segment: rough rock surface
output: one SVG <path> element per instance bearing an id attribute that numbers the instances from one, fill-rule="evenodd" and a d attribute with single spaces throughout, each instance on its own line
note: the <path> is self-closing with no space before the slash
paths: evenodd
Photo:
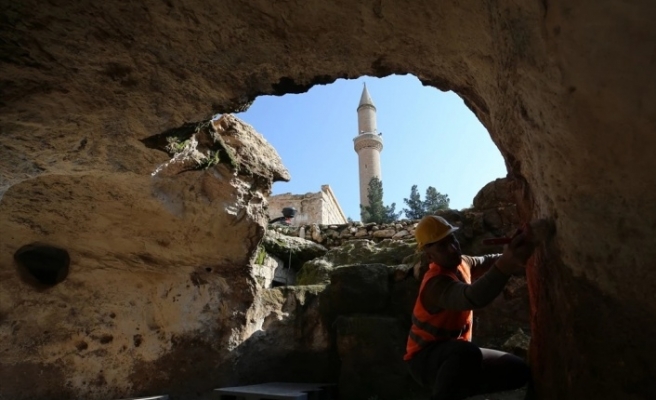
<path id="1" fill-rule="evenodd" d="M 506 178 L 499 178 L 485 185 L 475 196 L 473 200 L 473 207 L 479 210 L 482 210 L 492 208 L 497 208 L 504 205 L 515 205 L 516 201 L 514 194 L 514 181 Z"/>
<path id="2" fill-rule="evenodd" d="M 322 297 L 325 286 L 315 285 L 313 286 L 294 286 L 266 289 L 260 292 L 253 307 L 254 311 L 250 316 L 259 323 L 255 327 L 254 334 L 241 344 L 231 356 L 231 368 L 235 371 L 231 375 L 233 381 L 225 384 L 251 384 L 278 381 L 301 382 L 336 382 L 339 371 L 339 361 L 327 321 L 323 315 Z"/>
<path id="3" fill-rule="evenodd" d="M 372 264 L 397 265 L 402 263 L 405 257 L 415 252 L 416 245 L 396 240 L 385 240 L 377 244 L 375 242 L 365 239 L 357 239 L 348 242 L 340 247 L 332 249 L 323 256 L 306 262 L 302 267 L 298 275 L 298 284 L 302 285 L 324 283 L 329 280 L 330 273 L 335 267 L 353 264 Z"/>
<path id="4" fill-rule="evenodd" d="M 656 396 L 651 378 L 656 374 L 656 348 L 626 345 L 629 337 L 632 343 L 649 343 L 656 334 L 656 279 L 650 270 L 655 256 L 656 189 L 650 184 L 656 161 L 650 149 L 656 148 L 656 87 L 653 82 L 656 2 L 643 0 L 624 2 L 609 0 L 514 2 L 510 1 L 408 2 L 270 2 L 165 2 L 150 0 L 138 2 L 51 2 L 2 0 L 0 107 L 0 192 L 30 177 L 43 176 L 8 192 L 2 204 L 2 219 L 20 191 L 49 193 L 55 182 L 65 188 L 90 185 L 120 193 L 120 187 L 148 188 L 143 177 L 167 157 L 144 146 L 139 140 L 192 120 L 199 120 L 215 111 L 230 111 L 243 107 L 258 94 L 296 93 L 340 77 L 413 73 L 428 85 L 458 93 L 486 127 L 505 158 L 511 176 L 517 179 L 523 217 L 551 217 L 557 225 L 557 237 L 541 249 L 528 273 L 533 310 L 531 358 L 538 394 L 545 398 L 643 398 Z M 11 271 L 11 255 L 21 244 L 11 239 L 30 227 L 10 226 L 10 238 L 2 241 L 1 271 Z M 73 233 L 69 225 L 35 221 L 31 240 L 44 238 L 47 231 Z M 95 220 L 101 229 L 112 230 L 113 217 Z M 111 240 L 133 250 L 139 240 Z M 8 331 L 12 320 L 3 317 L 1 330 Z M 85 210 L 92 205 L 80 200 L 72 204 Z M 35 366 L 26 366 L 24 376 L 32 376 Z M 123 216 L 141 218 L 120 207 Z M 36 391 L 26 380 L 13 381 Z M 121 176 L 107 178 L 106 173 L 122 172 Z M 48 319 L 34 315 L 33 321 Z"/>
<path id="5" fill-rule="evenodd" d="M 281 234 L 275 231 L 267 230 L 263 240 L 262 244 L 267 253 L 278 257 L 286 263 L 288 267 L 291 267 L 294 271 L 298 271 L 305 262 L 323 256 L 328 250 L 323 246 L 308 240 L 297 237 L 292 237 Z"/>
<path id="6" fill-rule="evenodd" d="M 382 400 L 391 400 L 408 399 L 421 390 L 408 373 L 407 367 L 402 359 L 405 349 L 404 345 L 407 337 L 407 332 L 401 328 L 395 318 L 376 315 L 361 315 L 357 316 L 341 316 L 335 321 L 336 331 L 336 342 L 341 364 L 339 381 L 340 393 L 340 399 L 353 400 L 374 398 Z"/>
<path id="7" fill-rule="evenodd" d="M 335 269 L 330 275 L 330 284 L 327 289 L 330 300 L 330 306 L 331 312 L 339 315 L 383 313 L 389 302 L 390 292 L 390 269 L 384 264 L 361 264 Z"/>
<path id="8" fill-rule="evenodd" d="M 153 176 L 128 172 L 92 172 L 73 174 L 44 174 L 11 186 L 0 203 L 0 340 L 3 344 L 0 368 L 1 394 L 7 398 L 119 398 L 142 394 L 168 393 L 183 396 L 208 390 L 215 383 L 205 378 L 227 367 L 227 357 L 257 329 L 251 321 L 255 291 L 250 265 L 263 234 L 266 221 L 263 206 L 274 176 L 283 177 L 287 172 L 280 164 L 275 150 L 258 142 L 251 129 L 241 127 L 239 140 L 232 140 L 232 146 L 245 149 L 255 142 L 263 159 L 260 165 L 280 165 L 261 175 L 242 173 L 229 163 L 219 163 L 208 169 L 191 169 L 179 174 L 179 164 L 169 165 Z M 16 273 L 12 257 L 21 246 L 39 241 L 69 253 L 68 275 L 58 283 L 42 287 Z M 17 258 L 22 264 L 25 252 L 18 252 Z M 39 386 L 33 384 L 34 375 L 40 376 Z M 230 373 L 222 373 L 223 379 L 230 379 Z"/>

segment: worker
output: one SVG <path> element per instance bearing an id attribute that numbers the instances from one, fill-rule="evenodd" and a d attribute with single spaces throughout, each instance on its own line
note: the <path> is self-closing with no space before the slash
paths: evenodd
<path id="1" fill-rule="evenodd" d="M 404 358 L 414 379 L 431 391 L 431 400 L 443 400 L 462 399 L 473 395 L 513 389 L 524 386 L 529 380 L 530 372 L 526 363 L 520 358 L 508 353 L 479 347 L 472 342 L 473 309 L 482 308 L 490 303 L 500 294 L 512 274 L 522 272 L 535 247 L 529 228 L 517 232 L 502 254 L 474 257 L 462 255 L 460 245 L 453 233 L 458 229 L 439 216 L 430 215 L 424 217 L 417 225 L 415 235 L 419 250 L 423 252 L 430 264 L 423 278 L 413 311 L 412 322 Z M 471 284 L 471 270 L 476 268 L 489 268 L 487 272 Z"/>

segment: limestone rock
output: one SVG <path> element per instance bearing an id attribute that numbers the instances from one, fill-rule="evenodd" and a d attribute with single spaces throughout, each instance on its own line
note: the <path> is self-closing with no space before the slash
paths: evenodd
<path id="1" fill-rule="evenodd" d="M 385 313 L 385 315 L 396 317 L 398 322 L 402 329 L 407 333 L 410 329 L 411 317 L 415 302 L 418 294 L 421 281 L 405 276 L 407 278 L 393 282 L 390 289 L 390 301 Z"/>
<path id="2" fill-rule="evenodd" d="M 522 329 L 518 329 L 507 341 L 503 343 L 502 348 L 505 351 L 514 354 L 519 357 L 527 359 L 529 345 L 530 343 L 530 336 L 526 335 Z"/>
<path id="3" fill-rule="evenodd" d="M 166 175 L 171 176 L 184 171 L 199 169 L 207 169 L 219 163 L 229 165 L 235 174 L 243 174 L 257 176 L 268 181 L 289 181 L 290 177 L 275 149 L 257 132 L 249 125 L 230 114 L 225 114 L 218 119 L 187 124 L 144 139 L 143 143 L 148 147 L 168 152 L 172 158 L 167 162 L 162 164 L 154 171 L 153 175 Z"/>
<path id="4" fill-rule="evenodd" d="M 386 229 L 384 230 L 378 230 L 373 233 L 373 237 L 376 238 L 392 238 L 396 233 L 396 231 L 392 229 Z"/>
<path id="5" fill-rule="evenodd" d="M 168 393 L 185 392 L 184 385 L 169 382 L 193 381 L 195 376 L 217 368 L 227 357 L 227 352 L 245 340 L 251 327 L 248 316 L 255 297 L 250 262 L 264 233 L 263 193 L 270 191 L 272 178 L 283 173 L 254 167 L 251 174 L 237 174 L 230 163 L 219 163 L 207 169 L 193 169 L 181 174 L 170 174 L 91 172 L 72 174 L 44 174 L 11 186 L 0 202 L 0 275 L 0 341 L 8 345 L 0 363 L 1 395 L 10 398 L 121 398 L 140 391 L 162 390 Z M 22 246 L 36 242 L 46 243 L 51 248 L 36 247 L 17 253 L 17 261 L 29 268 L 32 261 L 69 260 L 68 274 L 56 275 L 57 284 L 42 292 L 42 288 L 17 273 L 12 256 Z M 41 371 L 41 385 L 31 388 L 17 378 L 27 371 Z M 232 147 L 247 146 L 252 131 L 246 130 L 227 141 Z M 265 157 L 265 148 L 242 160 L 242 166 L 257 162 L 255 155 Z M 53 258 L 52 248 L 67 256 Z M 270 160 L 261 165 L 279 165 L 279 161 Z"/>
<path id="6" fill-rule="evenodd" d="M 304 285 L 327 284 L 330 279 L 330 274 L 334 269 L 333 263 L 323 258 L 319 258 L 307 262 L 303 265 L 297 275 L 297 279 L 296 283 L 299 285 Z"/>
<path id="7" fill-rule="evenodd" d="M 392 236 L 392 239 L 399 239 L 409 235 L 409 232 L 406 230 L 400 230 Z"/>
<path id="8" fill-rule="evenodd" d="M 322 256 L 328 251 L 324 246 L 299 237 L 293 237 L 281 234 L 272 230 L 268 230 L 264 236 L 263 245 L 267 252 L 278 257 L 289 265 L 291 259 L 291 268 L 297 272 L 305 262 Z"/>
<path id="9" fill-rule="evenodd" d="M 339 368 L 339 361 L 328 329 L 321 315 L 321 305 L 324 286 L 291 286 L 266 289 L 260 292 L 250 316 L 258 323 L 252 327 L 249 339 L 241 344 L 225 363 L 229 363 L 234 377 L 244 382 L 300 381 L 335 382 Z"/>
<path id="10" fill-rule="evenodd" d="M 285 263 L 277 257 L 269 255 L 262 249 L 263 256 L 263 260 L 257 260 L 253 265 L 253 276 L 258 284 L 258 289 L 271 288 L 275 281 L 278 285 L 293 285 L 296 279 L 295 277 L 296 273 L 293 269 L 285 267 Z"/>
<path id="11" fill-rule="evenodd" d="M 516 204 L 517 200 L 515 197 L 515 186 L 511 179 L 504 178 L 500 178 L 485 185 L 476 195 L 473 200 L 473 207 L 479 210 L 484 210 L 490 208 L 494 208 L 505 205 L 512 205 Z"/>
<path id="12" fill-rule="evenodd" d="M 366 229 L 362 228 L 361 228 L 359 229 L 358 229 L 354 236 L 354 237 L 359 238 L 363 238 L 367 237 L 369 233 L 368 232 Z"/>
<path id="13" fill-rule="evenodd" d="M 415 250 L 415 245 L 389 239 L 376 243 L 370 240 L 363 239 L 361 240 L 353 240 L 346 242 L 343 246 L 329 250 L 323 257 L 306 262 L 302 267 L 298 276 L 298 280 L 299 284 L 313 284 L 325 282 L 329 281 L 329 271 L 333 268 L 340 265 L 361 264 L 372 264 L 381 263 L 387 265 L 396 265 L 401 264 L 405 256 L 412 254 Z"/>
<path id="14" fill-rule="evenodd" d="M 363 315 L 361 316 L 343 316 L 338 318 L 336 322 L 337 338 L 337 347 L 341 363 L 339 380 L 340 394 L 340 399 L 351 400 L 357 400 L 377 398 L 383 400 L 395 400 L 412 397 L 420 390 L 407 372 L 407 367 L 402 360 L 407 339 L 407 331 L 402 330 L 395 318 L 380 316 Z"/>
<path id="15" fill-rule="evenodd" d="M 339 315 L 345 315 L 359 313 L 373 313 L 382 312 L 389 301 L 390 289 L 390 275 L 392 271 L 388 266 L 381 264 L 363 264 L 336 268 L 330 275 L 330 284 L 327 288 L 330 296 L 330 306 L 332 313 Z"/>
<path id="16" fill-rule="evenodd" d="M 318 243 L 322 243 L 324 239 L 322 235 L 321 236 L 321 231 L 319 227 L 315 224 L 313 224 L 310 231 L 312 240 L 313 240 Z"/>
<path id="17" fill-rule="evenodd" d="M 275 149 L 257 132 L 249 125 L 230 114 L 225 114 L 217 120 L 212 120 L 211 124 L 214 131 L 212 137 L 226 149 L 232 162 L 236 164 L 238 169 L 274 182 L 282 180 L 287 182 L 290 177 Z"/>
<path id="18" fill-rule="evenodd" d="M 364 240 L 354 240 L 347 243 L 339 249 L 329 251 L 324 257 L 335 265 L 339 265 L 352 264 L 356 262 L 361 263 L 381 263 L 387 265 L 395 265 L 400 264 L 404 257 L 415 252 L 415 245 L 398 241 L 386 240 L 376 243 L 366 239 Z"/>
<path id="19" fill-rule="evenodd" d="M 399 281 L 403 280 L 407 278 L 411 275 L 413 275 L 413 265 L 405 264 L 401 264 L 399 265 L 394 267 L 393 280 L 395 281 Z"/>

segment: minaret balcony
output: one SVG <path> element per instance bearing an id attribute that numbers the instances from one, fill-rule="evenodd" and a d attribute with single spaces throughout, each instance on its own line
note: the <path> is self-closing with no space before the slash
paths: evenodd
<path id="1" fill-rule="evenodd" d="M 367 148 L 372 148 L 377 150 L 380 152 L 383 148 L 383 142 L 382 138 L 379 134 L 373 133 L 362 133 L 353 139 L 354 141 L 354 148 L 357 153 L 362 149 Z"/>

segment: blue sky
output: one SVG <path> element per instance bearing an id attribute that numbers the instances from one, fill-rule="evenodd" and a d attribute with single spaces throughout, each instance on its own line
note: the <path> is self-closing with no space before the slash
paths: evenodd
<path id="1" fill-rule="evenodd" d="M 423 199 L 427 186 L 434 186 L 438 191 L 449 195 L 451 208 L 458 209 L 469 207 L 476 193 L 487 183 L 506 174 L 503 159 L 486 130 L 458 96 L 452 92 L 443 92 L 431 87 L 424 87 L 413 75 L 397 76 L 382 78 L 363 77 L 353 80 L 340 79 L 329 85 L 314 86 L 306 93 L 281 96 L 259 96 L 246 112 L 235 114 L 242 120 L 251 125 L 275 147 L 292 177 L 291 181 L 274 183 L 273 194 L 318 192 L 322 184 L 330 185 L 346 215 L 356 220 L 360 219 L 359 208 L 358 158 L 353 148 L 353 138 L 358 134 L 357 107 L 365 81 L 376 108 L 378 129 L 383 134 L 384 148 L 381 154 L 381 166 L 385 205 L 395 202 L 397 211 L 405 207 L 403 199 L 409 197 L 411 186 L 416 183 Z"/>

